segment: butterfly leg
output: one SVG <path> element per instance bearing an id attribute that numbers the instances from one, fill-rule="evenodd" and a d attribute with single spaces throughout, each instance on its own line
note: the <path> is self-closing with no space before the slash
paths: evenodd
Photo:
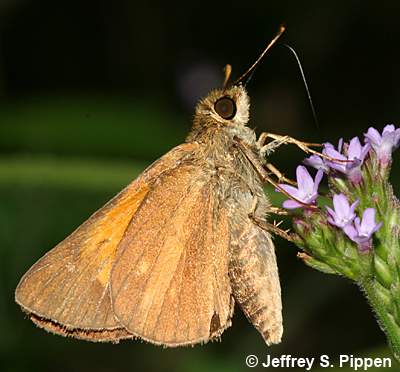
<path id="1" fill-rule="evenodd" d="M 297 184 L 296 182 L 285 177 L 284 174 L 279 171 L 273 164 L 269 163 L 268 162 L 265 166 L 278 178 L 278 183 L 285 183 L 297 186 Z"/>
<path id="2" fill-rule="evenodd" d="M 317 207 L 312 205 L 307 204 L 291 195 L 285 190 L 275 181 L 271 178 L 267 170 L 265 170 L 263 164 L 251 148 L 238 137 L 234 137 L 234 143 L 242 152 L 245 156 L 250 162 L 258 174 L 261 179 L 264 183 L 268 183 L 275 187 L 278 190 L 289 198 L 306 207 L 310 209 L 317 209 Z"/>
<path id="3" fill-rule="evenodd" d="M 313 154 L 321 156 L 322 154 L 317 151 L 312 149 L 312 147 L 320 147 L 323 145 L 316 143 L 310 143 L 301 141 L 289 136 L 285 135 L 284 136 L 275 134 L 267 133 L 262 133 L 259 138 L 257 143 L 261 148 L 261 154 L 267 154 L 273 151 L 278 147 L 282 145 L 291 144 L 295 145 L 308 154 Z M 265 144 L 268 138 L 272 138 L 270 139 L 274 140 L 267 144 Z"/>
<path id="4" fill-rule="evenodd" d="M 269 206 L 268 209 L 268 213 L 271 213 L 277 215 L 289 215 L 288 211 L 284 209 L 279 207 Z M 255 212 L 257 209 L 258 203 L 258 199 L 255 195 L 252 202 L 252 206 L 249 215 L 249 217 L 251 217 L 255 216 Z"/>
<path id="5" fill-rule="evenodd" d="M 281 221 L 277 223 L 270 223 L 260 218 L 258 218 L 254 216 L 249 216 L 256 225 L 262 229 L 266 231 L 274 233 L 274 234 L 279 236 L 286 240 L 290 241 L 294 241 L 291 235 L 289 234 L 289 230 L 283 230 L 279 228 L 279 225 L 283 222 Z"/>
<path id="6" fill-rule="evenodd" d="M 323 153 L 317 151 L 311 148 L 314 147 L 320 147 L 324 145 L 316 143 L 310 143 L 301 141 L 294 138 L 286 135 L 284 136 L 275 134 L 267 133 L 262 133 L 259 138 L 257 142 L 260 149 L 260 153 L 262 160 L 269 154 L 282 145 L 289 144 L 294 144 L 307 154 L 316 155 L 329 161 L 340 163 L 347 163 L 352 162 L 352 160 L 342 159 L 336 159 Z M 273 140 L 267 144 L 264 144 L 269 137 Z"/>
<path id="7" fill-rule="evenodd" d="M 260 149 L 260 154 L 262 159 L 263 159 L 270 154 L 276 150 L 274 149 L 276 149 L 282 145 L 287 144 L 289 140 L 289 136 L 281 136 L 281 138 L 273 140 L 267 144 L 265 144 L 265 143 L 269 137 L 269 133 L 263 132 L 260 136 L 257 142 L 258 146 Z"/>
<path id="8" fill-rule="evenodd" d="M 253 223 L 265 231 L 273 233 L 281 237 L 286 240 L 293 241 L 293 239 L 289 233 L 289 230 L 283 230 L 278 227 L 282 222 L 282 221 L 271 223 L 255 215 L 255 212 L 257 208 L 258 201 L 257 197 L 254 197 L 252 206 L 251 210 L 249 214 L 249 218 L 253 221 Z M 287 214 L 287 212 L 278 208 L 271 207 L 269 210 L 270 212 L 274 213 L 274 211 L 279 212 L 276 214 Z"/>
<path id="9" fill-rule="evenodd" d="M 270 206 L 268 210 L 268 212 L 269 212 L 276 215 L 289 215 L 289 212 L 286 210 L 282 208 L 278 207 Z"/>

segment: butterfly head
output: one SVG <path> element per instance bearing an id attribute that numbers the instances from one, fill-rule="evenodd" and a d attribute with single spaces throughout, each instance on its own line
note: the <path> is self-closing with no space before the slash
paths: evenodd
<path id="1" fill-rule="evenodd" d="M 199 102 L 197 106 L 192 130 L 187 140 L 192 140 L 197 138 L 203 133 L 207 134 L 208 129 L 217 129 L 223 127 L 239 128 L 244 126 L 248 123 L 249 117 L 249 97 L 244 87 L 251 77 L 259 63 L 263 58 L 266 53 L 276 42 L 285 31 L 285 27 L 282 25 L 276 35 L 263 51 L 253 64 L 234 82 L 230 83 L 230 78 L 232 69 L 230 65 L 225 66 L 225 76 L 223 88 L 211 91 L 206 97 Z"/>
<path id="2" fill-rule="evenodd" d="M 203 125 L 219 127 L 228 126 L 242 126 L 246 125 L 249 119 L 249 97 L 244 87 L 240 84 L 226 88 L 213 90 L 203 99 L 198 104 L 196 108 L 195 121 L 202 119 Z"/>

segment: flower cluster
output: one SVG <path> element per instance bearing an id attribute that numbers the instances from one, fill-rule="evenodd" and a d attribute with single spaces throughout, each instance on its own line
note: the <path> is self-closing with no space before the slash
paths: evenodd
<path id="1" fill-rule="evenodd" d="M 395 129 L 394 125 L 386 125 L 381 135 L 375 128 L 370 127 L 364 135 L 364 145 L 362 145 L 358 137 L 354 137 L 348 144 L 343 144 L 343 139 L 340 139 L 337 149 L 330 143 L 325 143 L 322 153 L 328 157 L 336 160 L 334 161 L 328 160 L 315 155 L 311 156 L 304 161 L 305 164 L 324 171 L 325 173 L 334 172 L 338 172 L 346 176 L 354 184 L 359 184 L 362 180 L 361 167 L 366 157 L 370 153 L 371 147 L 383 169 L 389 168 L 392 159 L 391 155 L 394 150 L 400 146 L 400 128 Z"/>
<path id="2" fill-rule="evenodd" d="M 382 222 L 376 223 L 376 209 L 367 203 L 363 203 L 362 218 L 358 217 L 356 213 L 356 208 L 360 208 L 360 199 L 354 197 L 354 189 L 362 193 L 366 172 L 371 171 L 365 164 L 367 160 L 379 166 L 381 174 L 387 175 L 392 159 L 392 153 L 400 144 L 400 129 L 396 129 L 393 125 L 386 125 L 381 135 L 375 128 L 370 127 L 364 135 L 364 145 L 357 136 L 345 144 L 341 138 L 337 147 L 329 143 L 325 143 L 322 152 L 322 156 L 313 155 L 304 160 L 305 164 L 318 170 L 314 180 L 305 166 L 298 166 L 296 171 L 297 187 L 285 184 L 279 184 L 279 188 L 294 198 L 283 202 L 283 208 L 290 209 L 315 207 L 318 194 L 318 188 L 324 172 L 328 176 L 333 205 L 333 209 L 326 206 L 326 212 L 319 211 L 325 214 L 328 225 L 335 228 L 356 244 L 360 252 L 365 253 L 371 251 L 373 234 L 381 228 Z M 349 200 L 353 200 L 351 206 Z"/>
<path id="3" fill-rule="evenodd" d="M 306 159 L 304 163 L 318 170 L 314 180 L 305 166 L 297 166 L 297 187 L 280 183 L 278 190 L 293 198 L 284 202 L 283 207 L 291 210 L 294 233 L 289 237 L 304 251 L 298 255 L 309 266 L 325 273 L 342 275 L 356 282 L 366 296 L 375 312 L 382 329 L 386 334 L 395 356 L 400 362 L 400 203 L 394 194 L 389 178 L 393 151 L 400 146 L 400 130 L 391 125 L 386 125 L 381 133 L 372 127 L 367 130 L 362 141 L 357 136 L 345 144 L 341 139 L 337 147 L 325 142 L 321 156 L 314 155 Z M 324 173 L 328 181 L 328 189 L 327 198 L 319 198 L 318 189 Z M 321 207 L 324 203 L 329 206 Z"/>

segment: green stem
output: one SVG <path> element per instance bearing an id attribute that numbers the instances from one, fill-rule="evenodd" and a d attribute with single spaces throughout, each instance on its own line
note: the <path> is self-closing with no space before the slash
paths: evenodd
<path id="1" fill-rule="evenodd" d="M 375 313 L 379 324 L 384 333 L 385 333 L 395 358 L 400 362 L 400 328 L 392 314 L 388 310 L 386 304 L 386 300 L 391 300 L 384 298 L 388 295 L 381 286 L 371 278 L 367 278 L 359 283 Z"/>

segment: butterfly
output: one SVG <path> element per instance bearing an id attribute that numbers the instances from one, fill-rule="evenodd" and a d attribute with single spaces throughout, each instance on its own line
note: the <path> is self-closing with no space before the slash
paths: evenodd
<path id="1" fill-rule="evenodd" d="M 257 139 L 254 131 L 247 126 L 249 118 L 249 97 L 242 81 L 254 70 L 256 63 L 240 78 L 229 85 L 230 68 L 226 70 L 224 86 L 209 93 L 196 107 L 192 128 L 184 143 L 174 148 L 151 165 L 136 179 L 65 239 L 36 262 L 22 278 L 16 290 L 15 300 L 36 325 L 53 333 L 85 340 L 117 342 L 122 339 L 140 338 L 152 343 L 171 347 L 196 344 L 219 338 L 230 325 L 236 303 L 269 345 L 280 342 L 283 331 L 281 293 L 277 264 L 271 233 L 275 228 L 264 219 L 273 209 L 263 187 L 269 176 L 265 169 L 266 135 Z M 282 29 L 256 62 L 260 59 L 282 33 Z"/>

